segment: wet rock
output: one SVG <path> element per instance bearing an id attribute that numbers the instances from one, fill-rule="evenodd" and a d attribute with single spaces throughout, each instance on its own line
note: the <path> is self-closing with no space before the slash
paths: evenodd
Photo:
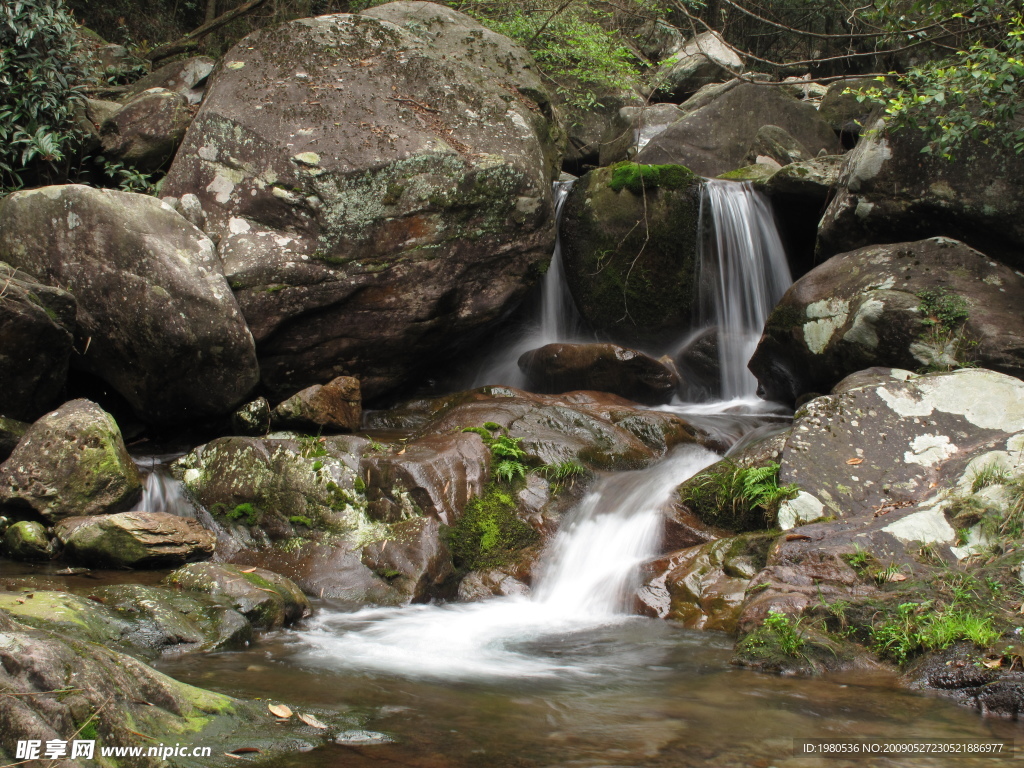
<path id="1" fill-rule="evenodd" d="M 424 602 L 442 593 L 449 582 L 453 582 L 454 571 L 451 554 L 442 534 L 442 524 L 432 517 L 419 517 L 395 523 L 390 529 L 388 538 L 369 543 L 361 549 L 361 560 L 364 565 L 413 602 Z"/>
<path id="2" fill-rule="evenodd" d="M 209 563 L 194 563 L 185 566 L 168 575 L 164 581 L 167 585 L 191 592 L 197 592 L 226 597 L 237 611 L 247 618 L 256 629 L 270 629 L 293 624 L 308 615 L 312 610 L 307 598 L 291 580 L 265 569 L 244 569 L 234 565 Z"/>
<path id="3" fill-rule="evenodd" d="M 527 597 L 530 593 L 529 586 L 507 573 L 499 569 L 472 572 L 461 580 L 458 590 L 458 601 L 463 602 L 474 602 L 496 596 L 515 597 Z"/>
<path id="4" fill-rule="evenodd" d="M 1024 178 L 1024 157 L 1008 151 L 994 151 L 990 144 L 968 141 L 958 149 L 954 163 L 937 154 L 921 154 L 925 135 L 917 130 L 889 131 L 882 121 L 875 122 L 869 135 L 848 155 L 842 171 L 839 188 L 820 224 L 818 259 L 874 244 L 897 243 L 936 236 L 956 238 L 1017 270 L 1024 266 L 1024 196 L 1020 192 L 1019 180 Z"/>
<path id="5" fill-rule="evenodd" d="M 154 172 L 169 164 L 183 139 L 192 117 L 187 98 L 179 93 L 161 88 L 150 88 L 133 97 L 117 112 L 105 120 L 100 128 L 100 137 L 104 154 L 109 160 L 119 162 L 143 172 Z"/>
<path id="6" fill-rule="evenodd" d="M 617 343 L 632 346 L 660 346 L 675 340 L 692 323 L 701 187 L 701 179 L 682 166 L 643 167 L 633 164 L 622 164 L 589 172 L 575 184 L 566 201 L 562 221 L 564 270 L 569 287 L 584 321 Z"/>
<path id="7" fill-rule="evenodd" d="M 75 365 L 100 377 L 122 395 L 145 421 L 166 423 L 230 413 L 258 380 L 253 340 L 224 278 L 212 241 L 164 203 L 144 195 L 67 184 L 13 193 L 0 202 L 0 259 L 70 291 L 78 302 L 78 321 L 81 355 L 76 356 Z"/>
<path id="8" fill-rule="evenodd" d="M 518 359 L 519 368 L 526 374 L 531 390 L 544 393 L 559 393 L 576 390 L 593 390 L 613 393 L 634 401 L 650 405 L 664 404 L 671 400 L 679 383 L 676 373 L 665 363 L 636 350 L 609 344 L 574 344 L 556 343 L 526 352 Z"/>
<path id="9" fill-rule="evenodd" d="M 275 426 L 309 430 L 327 429 L 333 431 L 353 431 L 359 428 L 362 410 L 359 379 L 342 375 L 323 385 L 318 384 L 300 391 L 277 406 L 272 413 L 272 420 Z"/>
<path id="10" fill-rule="evenodd" d="M 728 46 L 717 32 L 707 31 L 696 36 L 669 54 L 652 73 L 650 81 L 660 96 L 667 101 L 682 102 L 707 84 L 726 80 L 742 70 L 743 63 L 737 54 Z"/>
<path id="11" fill-rule="evenodd" d="M 51 543 L 45 529 L 40 523 L 32 521 L 20 521 L 10 526 L 3 535 L 3 543 L 6 556 L 16 560 L 49 560 L 52 555 Z"/>
<path id="12" fill-rule="evenodd" d="M 746 162 L 751 164 L 761 162 L 763 157 L 769 159 L 781 166 L 786 166 L 794 163 L 811 159 L 809 150 L 782 128 L 772 125 L 763 125 L 757 132 L 745 158 Z"/>
<path id="13" fill-rule="evenodd" d="M 242 647 L 252 640 L 252 626 L 227 600 L 160 587 L 137 585 L 96 587 L 83 596 L 56 591 L 36 590 L 29 592 L 0 592 L 0 608 L 8 612 L 18 621 L 32 627 L 51 631 L 65 637 L 98 644 L 146 660 L 188 652 L 232 649 Z"/>
<path id="14" fill-rule="evenodd" d="M 190 105 L 198 104 L 202 99 L 207 79 L 213 70 L 216 62 L 212 58 L 204 56 L 196 56 L 175 61 L 164 65 L 133 83 L 128 92 L 130 98 L 152 88 L 166 89 L 184 96 Z"/>
<path id="15" fill-rule="evenodd" d="M 1024 674 L 1011 668 L 990 668 L 979 662 L 977 649 L 971 643 L 961 642 L 939 652 L 926 656 L 912 664 L 906 674 L 912 687 L 933 691 L 962 705 L 974 708 L 984 715 L 1017 720 L 1024 709 Z"/>
<path id="16" fill-rule="evenodd" d="M 127 453 L 120 431 L 111 416 L 89 400 L 73 400 L 38 420 L 27 431 L 7 461 L 0 465 L 0 508 L 7 514 L 16 515 L 28 511 L 51 523 L 73 516 L 105 514 L 129 509 L 142 495 L 142 483 L 136 466 Z"/>
<path id="17" fill-rule="evenodd" d="M 491 453 L 478 434 L 459 433 L 452 435 L 431 435 L 409 442 L 399 453 L 371 452 L 360 460 L 360 477 L 365 479 L 370 512 L 376 520 L 395 522 L 407 515 L 410 504 L 418 511 L 448 525 L 456 521 L 470 498 L 480 495 L 490 476 Z"/>
<path id="18" fill-rule="evenodd" d="M 270 406 L 266 398 L 260 397 L 242 406 L 233 413 L 231 419 L 232 428 L 237 434 L 245 436 L 264 436 L 271 430 L 272 414 Z"/>
<path id="19" fill-rule="evenodd" d="M 425 434 L 449 434 L 453 430 L 493 423 L 502 434 L 521 439 L 520 447 L 526 452 L 525 460 L 535 465 L 575 462 L 597 469 L 622 469 L 642 467 L 674 445 L 706 441 L 707 435 L 673 413 L 642 409 L 618 396 L 593 392 L 577 392 L 556 396 L 535 395 L 511 388 L 494 386 L 460 393 L 460 397 L 446 400 L 421 429 Z"/>
<path id="20" fill-rule="evenodd" d="M 586 167 L 598 166 L 603 149 L 602 143 L 610 123 L 615 120 L 621 110 L 642 108 L 644 102 L 638 93 L 631 89 L 615 88 L 595 88 L 593 83 L 585 84 L 562 75 L 556 79 L 557 85 L 553 93 L 553 101 L 560 112 L 567 135 L 567 146 L 562 165 L 580 174 Z M 593 92 L 597 102 L 581 108 L 565 96 L 583 91 Z"/>
<path id="21" fill-rule="evenodd" d="M 1018 308 L 1024 299 L 1024 278 L 959 242 L 941 237 L 922 241 L 869 247 L 834 257 L 802 277 L 785 294 L 766 322 L 764 334 L 749 364 L 767 398 L 792 403 L 803 393 L 828 391 L 842 379 L 862 369 L 876 366 L 911 369 L 941 369 L 969 363 L 1024 378 L 1024 325 Z"/>
<path id="22" fill-rule="evenodd" d="M 677 552 L 665 558 L 646 565 L 643 570 L 647 576 L 638 594 L 643 613 L 677 621 L 687 628 L 735 632 L 748 583 L 764 567 L 767 551 L 775 534 L 753 534 L 741 537 L 716 540 Z"/>
<path id="23" fill-rule="evenodd" d="M 0 462 L 4 461 L 8 458 L 31 425 L 17 420 L 0 416 Z"/>
<path id="24" fill-rule="evenodd" d="M 213 554 L 216 539 L 195 520 L 161 512 L 136 512 L 86 517 L 77 517 L 60 522 L 55 528 L 55 534 L 64 547 L 64 557 L 73 562 L 104 568 L 152 568 L 171 567 L 192 561 L 207 559 Z"/>
<path id="25" fill-rule="evenodd" d="M 836 154 L 841 148 L 830 126 L 819 117 L 813 105 L 795 98 L 775 87 L 732 81 L 725 85 L 695 96 L 700 102 L 691 106 L 687 114 L 653 139 L 636 157 L 636 162 L 650 164 L 678 163 L 703 176 L 714 177 L 742 166 L 749 147 L 762 126 L 773 125 L 785 130 L 814 157 L 823 149 L 827 154 Z"/>
<path id="26" fill-rule="evenodd" d="M 72 295 L 63 290 L 46 286 L 27 274 L 0 261 L 0 380 L 0 392 L 4 393 L 0 407 L 0 414 L 14 419 L 33 420 L 54 406 L 65 387 L 76 325 L 76 302 Z M 0 450 L 0 460 L 5 457 Z"/>
<path id="27" fill-rule="evenodd" d="M 20 695 L 5 696 L 0 707 L 5 725 L 4 757 L 14 759 L 13 744 L 20 740 L 36 739 L 69 741 L 81 737 L 82 723 L 91 721 L 102 744 L 136 744 L 139 732 L 157 735 L 169 743 L 195 741 L 222 751 L 256 742 L 269 746 L 261 732 L 270 727 L 270 718 L 262 707 L 180 683 L 156 671 L 135 658 L 98 644 L 56 633 L 29 628 L 0 613 L 0 684 L 6 692 Z M 155 768 L 163 760 L 143 757 L 136 763 L 145 768 Z M 44 695 L 57 690 L 69 692 L 60 696 Z M 103 717 L 89 719 L 99 711 Z"/>
<path id="28" fill-rule="evenodd" d="M 402 604 L 432 596 L 435 582 L 445 582 L 443 548 L 437 527 L 432 525 L 412 500 L 410 492 L 399 485 L 401 473 L 389 479 L 395 484 L 379 487 L 371 470 L 369 483 L 360 462 L 400 450 L 360 437 L 318 437 L 220 438 L 179 459 L 172 468 L 198 503 L 204 506 L 200 519 L 218 538 L 218 558 L 238 565 L 257 566 L 286 576 L 308 594 L 341 600 L 355 607 L 367 604 Z M 422 471 L 417 475 L 439 499 L 453 489 L 449 476 Z M 389 517 L 378 519 L 371 515 L 370 496 L 377 500 L 386 496 L 398 509 Z M 416 455 L 418 450 L 410 444 L 406 449 Z"/>
<path id="29" fill-rule="evenodd" d="M 226 274 L 259 345 L 263 381 L 275 398 L 342 375 L 359 376 L 364 397 L 373 398 L 404 383 L 493 327 L 519 302 L 550 255 L 555 235 L 550 186 L 556 175 L 563 138 L 545 87 L 527 51 L 456 11 L 430 3 L 397 2 L 373 8 L 361 15 L 338 14 L 292 21 L 253 33 L 225 55 L 225 63 L 211 77 L 207 95 L 163 186 L 167 195 L 197 194 L 212 234 L 218 236 Z"/>

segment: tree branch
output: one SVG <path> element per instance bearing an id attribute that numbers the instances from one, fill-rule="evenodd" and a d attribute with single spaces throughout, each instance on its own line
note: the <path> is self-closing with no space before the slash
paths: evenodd
<path id="1" fill-rule="evenodd" d="M 148 53 L 147 58 L 152 62 L 156 62 L 174 55 L 185 52 L 195 47 L 203 36 L 248 13 L 263 4 L 267 0 L 250 0 L 237 7 L 222 14 L 211 21 L 205 23 L 196 29 L 175 41 L 158 46 Z"/>

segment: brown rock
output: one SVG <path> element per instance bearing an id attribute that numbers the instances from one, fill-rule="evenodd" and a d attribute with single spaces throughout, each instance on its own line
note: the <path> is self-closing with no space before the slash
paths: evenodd
<path id="1" fill-rule="evenodd" d="M 273 411 L 272 421 L 275 426 L 302 429 L 312 429 L 323 428 L 340 431 L 354 431 L 360 427 L 361 415 L 360 381 L 354 377 L 340 376 L 323 385 L 314 385 L 299 392 L 278 405 Z"/>
<path id="2" fill-rule="evenodd" d="M 215 537 L 194 520 L 164 513 L 127 512 L 119 514 L 73 518 L 61 522 L 55 528 L 55 534 L 64 546 L 64 554 L 70 560 L 97 567 L 108 568 L 158 568 L 178 565 L 191 561 L 207 559 L 214 553 Z"/>

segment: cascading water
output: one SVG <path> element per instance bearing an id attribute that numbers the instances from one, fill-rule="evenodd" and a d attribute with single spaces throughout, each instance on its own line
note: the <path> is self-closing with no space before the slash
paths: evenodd
<path id="1" fill-rule="evenodd" d="M 171 475 L 167 461 L 178 457 L 174 456 L 158 456 L 140 457 L 136 459 L 136 464 L 144 474 L 144 489 L 143 496 L 133 511 L 154 512 L 162 512 L 184 517 L 195 518 L 196 509 L 186 495 L 180 482 Z"/>
<path id="2" fill-rule="evenodd" d="M 553 187 L 556 228 L 556 239 L 552 257 L 542 284 L 538 317 L 524 331 L 518 338 L 495 355 L 484 365 L 472 384 L 474 387 L 498 384 L 519 387 L 524 386 L 525 378 L 518 367 L 518 359 L 523 353 L 551 343 L 572 341 L 578 338 L 582 331 L 581 319 L 568 287 L 563 266 L 560 229 L 561 217 L 565 202 L 575 180 L 554 182 Z"/>
<path id="3" fill-rule="evenodd" d="M 699 269 L 700 303 L 700 326 L 717 328 L 722 398 L 726 401 L 753 395 L 756 390 L 756 381 L 746 366 L 755 349 L 768 316 L 792 281 L 785 253 L 769 203 L 750 183 L 710 180 L 706 182 L 701 211 L 703 239 Z"/>
<path id="4" fill-rule="evenodd" d="M 365 610 L 355 613 L 323 612 L 304 636 L 309 648 L 299 656 L 311 664 L 354 669 L 369 669 L 406 676 L 444 678 L 550 676 L 567 672 L 591 673 L 604 662 L 592 652 L 546 654 L 546 643 L 628 620 L 639 580 L 638 565 L 657 556 L 665 505 L 676 486 L 720 457 L 705 449 L 687 445 L 653 468 L 605 476 L 568 517 L 548 550 L 530 598 L 498 598 L 478 603 Z M 745 367 L 769 311 L 790 282 L 785 256 L 768 205 L 748 184 L 708 181 L 702 213 L 710 235 L 701 260 L 702 322 L 718 328 L 724 397 L 753 399 L 756 383 Z M 544 284 L 540 321 L 478 378 L 478 385 L 499 383 L 517 385 L 522 380 L 515 362 L 522 353 L 547 343 L 572 340 L 580 327 L 575 307 L 565 285 L 558 245 Z M 746 401 L 727 429 L 733 440 L 763 421 L 763 410 Z M 736 403 L 721 402 L 674 407 L 696 420 L 736 408 Z M 559 213 L 572 183 L 555 186 Z"/>
<path id="5" fill-rule="evenodd" d="M 567 520 L 549 549 L 546 563 L 530 598 L 499 598 L 479 603 L 366 610 L 352 614 L 322 613 L 305 637 L 313 648 L 302 656 L 311 663 L 361 669 L 365 668 L 407 676 L 452 678 L 546 676 L 567 672 L 588 673 L 602 662 L 585 653 L 569 658 L 547 655 L 536 648 L 543 640 L 629 619 L 631 597 L 635 594 L 638 565 L 658 554 L 664 506 L 677 484 L 719 458 L 715 453 L 699 447 L 686 446 L 656 466 L 644 470 L 617 473 L 604 477 Z"/>

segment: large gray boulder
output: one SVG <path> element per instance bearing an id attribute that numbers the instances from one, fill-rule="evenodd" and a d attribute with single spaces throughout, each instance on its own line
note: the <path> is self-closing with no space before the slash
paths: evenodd
<path id="1" fill-rule="evenodd" d="M 687 114 L 653 139 L 635 158 L 637 163 L 654 164 L 672 163 L 684 165 L 702 176 L 713 177 L 743 166 L 745 157 L 760 128 L 766 125 L 778 126 L 806 148 L 811 155 L 816 155 L 823 150 L 831 155 L 840 151 L 839 141 L 832 129 L 817 113 L 813 105 L 799 100 L 775 87 L 746 82 L 732 81 L 722 86 L 717 86 L 693 98 L 700 100 L 700 105 L 691 105 Z"/>
<path id="2" fill-rule="evenodd" d="M 211 79 L 206 98 L 165 181 L 163 192 L 176 197 L 193 192 L 200 198 L 210 233 L 219 236 L 225 271 L 258 343 L 264 384 L 278 397 L 344 374 L 359 376 L 365 397 L 372 398 L 407 381 L 411 375 L 494 324 L 517 303 L 536 276 L 535 266 L 549 259 L 554 237 L 550 184 L 557 174 L 562 136 L 544 86 L 527 51 L 458 12 L 430 3 L 397 1 L 357 15 L 341 14 L 298 20 L 253 33 L 230 51 Z"/>
<path id="3" fill-rule="evenodd" d="M 128 91 L 129 96 L 133 97 L 151 88 L 160 88 L 178 93 L 185 97 L 189 104 L 197 104 L 202 100 L 205 84 L 215 65 L 214 59 L 204 56 L 196 56 L 171 62 L 162 66 L 131 84 Z"/>
<path id="4" fill-rule="evenodd" d="M 599 166 L 606 166 L 625 160 L 630 160 L 654 138 L 683 116 L 687 112 L 678 105 L 665 103 L 638 106 L 624 106 L 607 123 L 601 139 L 599 161 Z"/>
<path id="5" fill-rule="evenodd" d="M 136 466 L 127 453 L 120 431 L 112 417 L 89 400 L 69 401 L 55 411 L 41 418 L 31 426 L 6 462 L 0 465 L 0 509 L 14 516 L 20 516 L 19 511 L 30 511 L 51 523 L 73 516 L 105 514 L 129 509 L 142 495 L 142 483 Z"/>
<path id="6" fill-rule="evenodd" d="M 14 193 L 0 202 L 0 258 L 52 285 L 60 285 L 77 299 L 81 354 L 75 357 L 75 365 L 102 378 L 117 390 L 145 421 L 167 423 L 228 413 L 258 381 L 254 342 L 224 276 L 212 241 L 167 205 L 149 196 L 68 184 Z"/>
<path id="7" fill-rule="evenodd" d="M 565 203 L 562 224 L 562 252 L 566 279 L 580 313 L 587 323 L 616 342 L 629 346 L 657 346 L 676 340 L 691 323 L 696 296 L 695 281 L 702 180 L 683 166 L 645 168 L 629 162 L 590 171 L 575 184 Z"/>
<path id="8" fill-rule="evenodd" d="M 728 46 L 719 33 L 709 30 L 690 39 L 670 53 L 650 75 L 650 81 L 654 90 L 666 101 L 683 101 L 705 85 L 730 79 L 742 70 L 743 61 L 732 48 Z"/>
<path id="9" fill-rule="evenodd" d="M 103 122 L 100 128 L 100 137 L 104 154 L 109 160 L 119 162 L 143 172 L 152 173 L 168 165 L 181 143 L 192 117 L 188 99 L 180 93 L 162 88 L 151 88 L 140 93 L 127 102 L 122 108 Z"/>
<path id="10" fill-rule="evenodd" d="M 960 365 L 975 365 L 1024 378 L 1024 320 L 1019 309 L 1024 301 L 1024 281 L 1018 273 L 959 242 L 940 237 L 912 243 L 872 246 L 833 257 L 803 276 L 789 289 L 768 318 L 763 336 L 749 364 L 767 398 L 791 403 L 805 393 L 824 393 L 853 372 L 876 366 L 939 371 Z"/>
<path id="11" fill-rule="evenodd" d="M 0 415 L 21 420 L 33 420 L 55 405 L 66 383 L 75 329 L 76 302 L 73 296 L 66 291 L 44 285 L 31 276 L 0 261 L 0 393 Z"/>
<path id="12" fill-rule="evenodd" d="M 877 119 L 856 148 L 847 155 L 837 193 L 824 215 L 819 230 L 818 257 L 823 258 L 870 244 L 898 242 L 935 236 L 953 237 L 1016 269 L 1024 268 L 1024 195 L 1020 186 L 1024 177 L 1024 156 L 979 142 L 967 141 L 958 149 L 952 162 L 934 154 L 922 154 L 924 135 L 913 127 L 894 131 Z"/>

